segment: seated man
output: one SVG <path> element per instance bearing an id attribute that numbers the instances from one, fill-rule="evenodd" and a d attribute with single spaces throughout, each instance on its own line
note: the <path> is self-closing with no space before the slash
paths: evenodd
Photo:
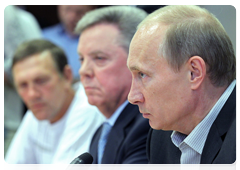
<path id="1" fill-rule="evenodd" d="M 85 89 L 89 103 L 96 106 L 107 119 L 103 126 L 98 129 L 92 140 L 90 148 L 90 152 L 94 158 L 93 163 L 104 164 L 133 164 L 148 163 L 146 153 L 146 141 L 148 132 L 150 127 L 147 121 L 141 115 L 138 110 L 138 107 L 131 104 L 126 100 L 131 86 L 131 74 L 126 65 L 129 45 L 132 37 L 135 32 L 137 25 L 148 15 L 142 10 L 134 7 L 126 6 L 112 6 L 90 11 L 78 22 L 76 29 L 81 35 L 79 40 L 78 51 L 81 57 L 80 58 L 82 65 L 80 69 L 81 81 Z"/>
<path id="2" fill-rule="evenodd" d="M 89 105 L 83 88 L 81 84 L 75 93 L 72 87 L 72 73 L 63 50 L 47 40 L 32 40 L 24 43 L 19 46 L 16 51 L 13 59 L 12 70 L 14 82 L 17 91 L 29 109 L 25 115 L 21 124 L 10 146 L 5 159 L 7 163 L 32 164 L 67 163 L 69 163 L 78 155 L 89 150 L 90 141 L 94 133 L 104 120 L 104 117 L 101 115 L 96 107 Z"/>
<path id="3" fill-rule="evenodd" d="M 147 148 L 148 157 L 150 163 L 163 164 L 225 164 L 235 163 L 236 158 L 236 59 L 231 41 L 223 27 L 216 17 L 206 10 L 197 6 L 166 6 L 152 13 L 139 25 L 131 43 L 128 61 L 128 66 L 132 73 L 132 86 L 128 98 L 131 103 L 138 105 L 143 117 L 149 119 L 151 129 L 148 137 Z"/>

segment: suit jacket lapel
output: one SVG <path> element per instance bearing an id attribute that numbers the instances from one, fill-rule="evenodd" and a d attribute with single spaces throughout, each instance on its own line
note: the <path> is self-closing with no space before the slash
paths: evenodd
<path id="1" fill-rule="evenodd" d="M 112 128 L 107 141 L 102 161 L 103 164 L 106 163 L 106 159 L 107 159 L 107 163 L 114 164 L 116 159 L 116 157 L 111 156 L 113 155 L 117 156 L 118 155 L 117 153 L 121 145 L 124 140 L 126 135 L 125 132 L 125 128 L 132 120 L 135 116 L 137 114 L 139 114 L 138 107 L 131 104 L 128 104 L 124 109 L 116 121 L 113 127 Z"/>
<path id="2" fill-rule="evenodd" d="M 102 124 L 96 132 L 94 136 L 93 137 L 90 149 L 90 152 L 94 159 L 93 158 L 93 163 L 91 164 L 97 164 L 98 162 L 98 141 L 100 137 L 103 125 Z"/>
<path id="3" fill-rule="evenodd" d="M 204 164 L 211 164 L 217 156 L 218 153 L 221 148 L 223 141 L 228 130 L 233 121 L 236 116 L 236 86 L 225 104 L 221 110 L 218 116 L 214 122 L 210 130 L 206 141 L 204 146 L 202 155 L 201 159 L 201 163 Z"/>
<path id="4" fill-rule="evenodd" d="M 207 140 L 204 147 L 201 159 L 201 164 L 211 164 L 222 145 L 222 140 L 220 135 L 217 130 L 217 128 L 215 124 L 213 124 L 209 133 L 208 136 Z"/>

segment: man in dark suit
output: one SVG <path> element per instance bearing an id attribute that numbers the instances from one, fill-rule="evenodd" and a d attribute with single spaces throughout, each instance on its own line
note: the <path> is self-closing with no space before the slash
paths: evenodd
<path id="1" fill-rule="evenodd" d="M 131 104 L 127 101 L 127 96 L 129 92 L 131 84 L 131 74 L 126 65 L 130 41 L 136 30 L 137 25 L 148 15 L 142 10 L 135 7 L 125 6 L 112 6 L 91 11 L 84 16 L 77 24 L 76 31 L 81 34 L 78 46 L 78 51 L 80 55 L 81 67 L 79 73 L 88 98 L 89 103 L 96 106 L 107 119 L 105 123 L 97 130 L 92 140 L 90 148 L 90 153 L 94 158 L 93 163 L 104 164 L 134 164 L 148 163 L 146 153 L 146 141 L 148 132 L 150 128 L 148 121 L 142 117 L 139 112 L 138 107 Z"/>
<path id="2" fill-rule="evenodd" d="M 140 23 L 131 43 L 127 64 L 133 76 L 131 89 L 128 98 L 130 103 L 138 105 L 140 111 L 144 117 L 148 119 L 152 129 L 150 130 L 147 143 L 147 151 L 149 163 L 166 164 L 172 164 L 176 163 L 187 164 L 206 164 L 217 163 L 224 164 L 234 163 L 236 159 L 236 82 L 236 60 L 232 44 L 225 30 L 218 20 L 210 13 L 206 10 L 196 6 L 168 6 L 160 9 L 149 15 L 145 20 Z"/>

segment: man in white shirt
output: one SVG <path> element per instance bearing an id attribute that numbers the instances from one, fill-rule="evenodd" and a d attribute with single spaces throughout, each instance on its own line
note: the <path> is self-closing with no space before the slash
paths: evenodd
<path id="1" fill-rule="evenodd" d="M 17 91 L 29 109 L 24 117 L 22 122 L 10 146 L 5 159 L 7 163 L 36 164 L 63 163 L 68 164 L 76 157 L 84 152 L 88 151 L 91 139 L 94 133 L 104 120 L 104 117 L 101 115 L 96 107 L 89 105 L 82 85 L 80 84 L 76 92 L 72 87 L 72 73 L 63 50 L 47 40 L 35 40 L 25 42 L 18 47 L 14 55 L 12 68 L 14 83 Z"/>
<path id="2" fill-rule="evenodd" d="M 18 45 L 27 40 L 30 40 L 42 37 L 40 27 L 35 17 L 30 13 L 14 5 L 8 5 L 4 10 L 4 131 L 4 152 L 5 154 L 11 141 L 15 133 L 21 122 L 23 116 L 26 110 L 20 97 L 13 86 L 11 68 L 13 54 L 16 49 Z"/>

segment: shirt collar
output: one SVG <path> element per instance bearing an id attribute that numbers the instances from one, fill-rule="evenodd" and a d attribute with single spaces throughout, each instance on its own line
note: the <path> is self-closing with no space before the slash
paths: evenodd
<path id="1" fill-rule="evenodd" d="M 128 103 L 128 100 L 126 100 L 123 104 L 119 105 L 121 106 L 117 108 L 117 109 L 110 118 L 105 121 L 108 122 L 112 127 L 114 125 L 117 119 L 121 113 Z"/>
<path id="2" fill-rule="evenodd" d="M 171 136 L 172 140 L 173 143 L 178 147 L 183 143 L 185 143 L 193 149 L 200 154 L 202 154 L 202 151 L 210 129 L 212 125 L 222 108 L 232 92 L 236 84 L 236 80 L 234 80 L 224 92 L 214 106 L 203 120 L 195 127 L 191 133 L 187 136 L 178 132 L 174 131 L 173 132 Z"/>

